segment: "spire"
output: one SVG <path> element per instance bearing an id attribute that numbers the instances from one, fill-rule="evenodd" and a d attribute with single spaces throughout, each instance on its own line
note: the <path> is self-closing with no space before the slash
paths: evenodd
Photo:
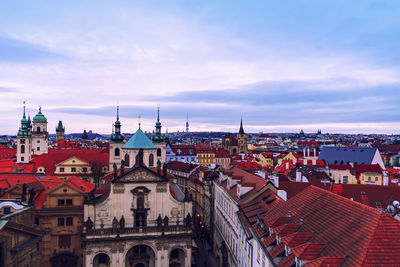
<path id="1" fill-rule="evenodd" d="M 158 109 L 157 122 L 160 122 L 159 115 L 160 111 L 160 107 L 158 104 Z"/>
<path id="2" fill-rule="evenodd" d="M 119 106 L 117 106 L 117 117 L 115 123 L 113 125 L 112 129 L 111 140 L 115 142 L 122 142 L 124 140 L 124 136 L 121 133 L 121 124 L 119 120 Z"/>
<path id="3" fill-rule="evenodd" d="M 23 119 L 26 119 L 25 110 L 25 101 L 23 101 Z"/>
<path id="4" fill-rule="evenodd" d="M 160 106 L 158 106 L 157 113 L 157 122 L 155 124 L 155 133 L 153 133 L 152 140 L 155 142 L 163 142 L 164 140 L 164 139 L 161 133 L 161 128 L 162 128 L 160 120 Z"/>
<path id="5" fill-rule="evenodd" d="M 189 120 L 188 122 L 189 118 L 188 114 L 187 112 L 187 116 L 186 127 L 186 132 L 189 132 Z"/>
<path id="6" fill-rule="evenodd" d="M 244 130 L 243 129 L 242 116 L 241 118 L 240 126 L 239 133 L 240 134 L 245 134 Z"/>

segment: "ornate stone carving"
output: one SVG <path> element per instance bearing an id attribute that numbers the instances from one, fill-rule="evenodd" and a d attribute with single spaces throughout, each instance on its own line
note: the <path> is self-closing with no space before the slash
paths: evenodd
<path id="1" fill-rule="evenodd" d="M 167 189 L 165 185 L 158 185 L 156 189 L 157 193 L 162 193 L 167 192 Z"/>
<path id="2" fill-rule="evenodd" d="M 124 184 L 113 184 L 113 193 L 116 194 L 122 194 L 126 191 L 125 190 Z"/>
<path id="3" fill-rule="evenodd" d="M 171 209 L 171 216 L 174 217 L 178 217 L 180 213 L 179 209 L 175 207 Z"/>

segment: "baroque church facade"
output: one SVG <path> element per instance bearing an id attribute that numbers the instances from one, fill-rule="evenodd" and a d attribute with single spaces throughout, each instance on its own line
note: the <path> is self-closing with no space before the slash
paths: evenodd
<path id="1" fill-rule="evenodd" d="M 139 122 L 139 127 L 135 134 L 131 136 L 129 140 L 125 142 L 124 137 L 121 132 L 121 123 L 119 120 L 119 109 L 117 106 L 117 119 L 114 124 L 113 131 L 110 139 L 109 164 L 109 169 L 117 168 L 117 169 L 121 168 L 121 164 L 123 163 L 125 167 L 129 168 L 135 165 L 139 149 L 143 149 L 143 159 L 146 165 L 150 168 L 155 168 L 159 165 L 163 165 L 166 161 L 166 145 L 168 136 L 161 133 L 160 110 L 158 109 L 157 119 L 151 140 L 146 135 L 141 129 L 141 125 Z"/>
<path id="2" fill-rule="evenodd" d="M 84 258 L 85 266 L 104 267 L 110 266 L 121 267 L 191 267 L 192 227 L 192 205 L 190 197 L 187 193 L 183 194 L 176 185 L 170 182 L 167 177 L 166 164 L 162 170 L 159 164 L 156 171 L 147 167 L 145 163 L 145 148 L 140 148 L 135 159 L 135 165 L 126 171 L 121 167 L 121 174 L 117 175 L 116 169 L 108 189 L 101 194 L 92 195 L 86 202 L 84 209 L 85 226 L 83 231 L 84 249 Z"/>

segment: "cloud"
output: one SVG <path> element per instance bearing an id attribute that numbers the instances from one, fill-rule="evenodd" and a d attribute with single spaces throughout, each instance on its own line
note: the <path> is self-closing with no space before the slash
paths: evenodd
<path id="1" fill-rule="evenodd" d="M 260 10 L 250 10 L 238 4 L 227 7 L 212 3 L 181 8 L 175 5 L 143 4 L 122 1 L 116 4 L 87 2 L 50 3 L 45 8 L 29 4 L 29 8 L 22 9 L 10 4 L 13 17 L 0 12 L 4 18 L 0 24 L 0 68 L 0 83 L 6 88 L 18 88 L 18 92 L 8 91 L 0 111 L 18 121 L 20 112 L 16 110 L 25 99 L 31 108 L 41 104 L 48 114 L 76 116 L 80 115 L 88 121 L 73 121 L 80 127 L 98 121 L 98 131 L 108 132 L 118 103 L 125 119 L 134 121 L 140 115 L 149 120 L 150 128 L 155 117 L 156 105 L 161 104 L 163 122 L 177 128 L 183 125 L 188 111 L 192 123 L 206 129 L 222 129 L 236 124 L 242 114 L 248 125 L 289 125 L 325 123 L 357 123 L 387 121 L 397 121 L 400 77 L 398 64 L 382 60 L 359 43 L 362 36 L 343 33 L 335 28 L 348 22 L 349 12 L 340 13 L 340 22 L 318 3 L 315 8 L 326 10 L 315 14 L 326 19 L 321 22 L 325 28 L 308 18 L 298 19 L 302 14 L 293 14 L 288 18 L 288 10 L 274 4 L 254 4 L 253 8 L 260 6 Z M 14 132 L 17 126 L 6 123 L 0 130 Z M 344 40 L 354 41 L 357 45 L 343 46 Z M 271 14 L 277 9 L 283 14 Z M 238 19 L 236 23 L 230 20 L 234 17 Z M 308 25 L 311 30 L 307 36 Z"/>

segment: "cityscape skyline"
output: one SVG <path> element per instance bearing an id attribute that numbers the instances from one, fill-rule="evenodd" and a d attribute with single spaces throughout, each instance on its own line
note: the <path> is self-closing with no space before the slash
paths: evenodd
<path id="1" fill-rule="evenodd" d="M 60 119 L 64 122 L 68 131 L 79 132 L 88 129 L 101 133 L 109 133 L 115 116 L 115 107 L 119 105 L 127 132 L 134 132 L 139 114 L 143 117 L 143 127 L 149 131 L 154 123 L 157 104 L 161 106 L 163 126 L 171 131 L 185 131 L 186 113 L 190 114 L 192 131 L 235 131 L 242 115 L 248 132 L 315 132 L 318 128 L 325 132 L 352 133 L 375 133 L 400 134 L 399 103 L 400 68 L 398 61 L 400 20 L 397 15 L 400 10 L 400 4 L 393 1 L 334 2 L 300 1 L 288 5 L 256 1 L 251 4 L 240 2 L 231 3 L 206 1 L 197 3 L 148 1 L 144 3 L 129 1 L 117 1 L 110 3 L 91 1 L 70 1 L 66 3 L 14 1 L 1 3 L 0 42 L 0 96 L 3 101 L 0 110 L 4 118 L 0 130 L 1 134 L 16 134 L 21 116 L 22 101 L 26 99 L 29 114 L 34 115 L 40 104 L 49 119 L 49 129 L 54 129 Z"/>

